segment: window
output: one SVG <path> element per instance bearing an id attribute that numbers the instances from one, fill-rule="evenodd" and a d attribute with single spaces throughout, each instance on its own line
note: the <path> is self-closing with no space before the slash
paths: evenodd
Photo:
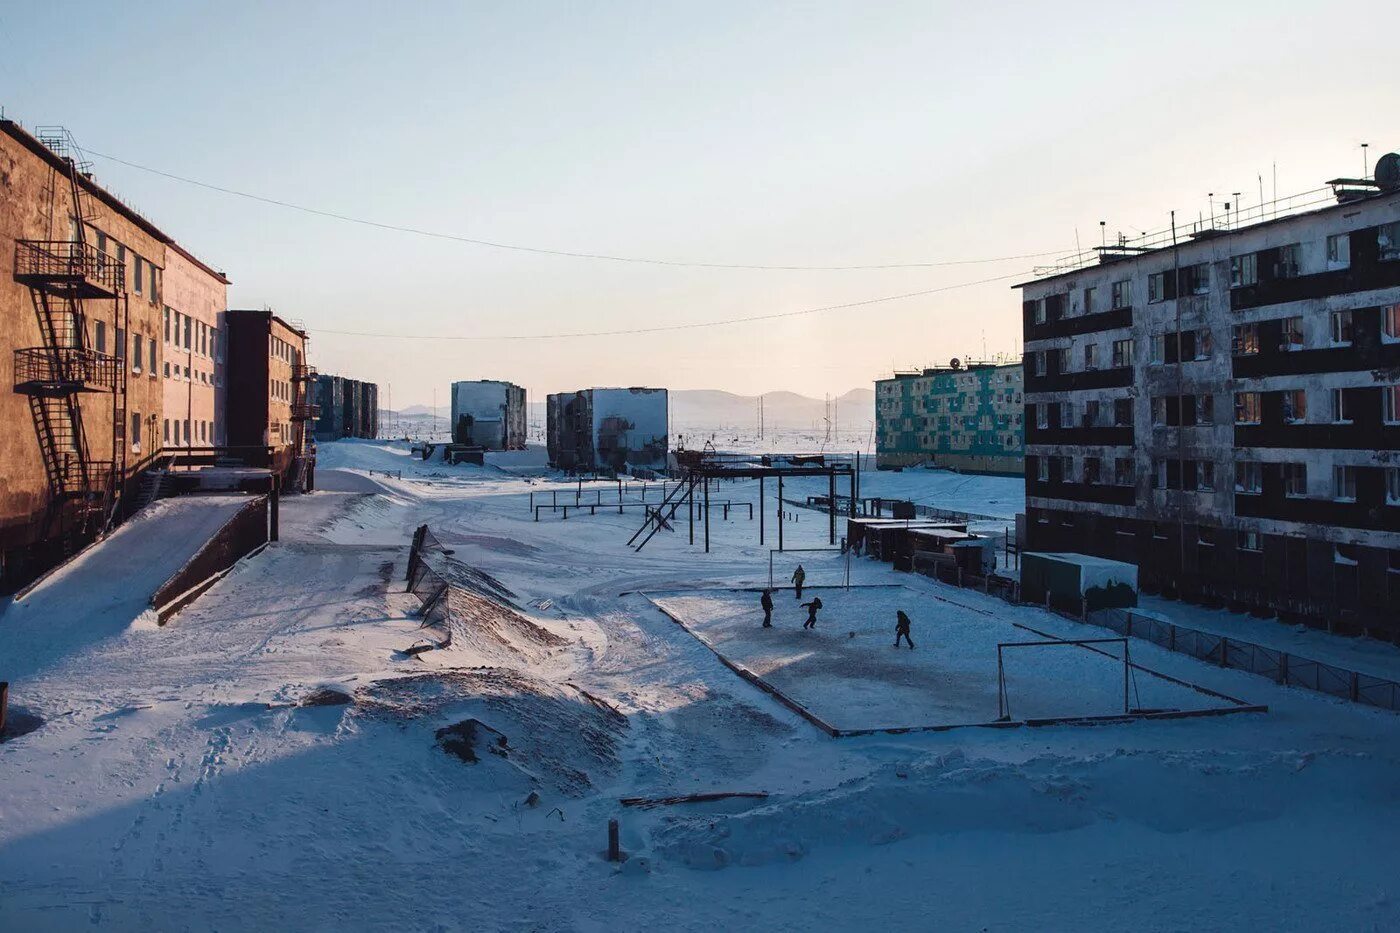
<path id="1" fill-rule="evenodd" d="M 1356 467 L 1339 465 L 1334 468 L 1334 496 L 1337 500 L 1354 501 L 1356 497 Z"/>
<path id="2" fill-rule="evenodd" d="M 1255 531 L 1240 531 L 1238 534 L 1238 547 L 1240 550 L 1253 551 L 1261 551 L 1259 532 Z"/>
<path id="3" fill-rule="evenodd" d="M 1154 463 L 1153 482 L 1154 488 L 1162 489 L 1179 488 L 1179 462 L 1162 459 L 1155 459 Z"/>
<path id="4" fill-rule="evenodd" d="M 1194 356 L 1195 361 L 1209 360 L 1213 353 L 1213 342 L 1210 329 L 1203 329 L 1196 332 L 1196 344 Z"/>
<path id="5" fill-rule="evenodd" d="M 1118 368 L 1131 366 L 1133 361 L 1133 340 L 1131 338 L 1114 341 L 1112 345 L 1112 367 Z"/>
<path id="6" fill-rule="evenodd" d="M 1034 375 L 1039 376 L 1045 375 L 1046 371 L 1046 354 L 1043 352 L 1034 352 L 1030 355 L 1032 356 Z"/>
<path id="7" fill-rule="evenodd" d="M 171 442 L 170 427 L 171 423 L 168 418 L 163 421 L 163 442 L 167 444 Z"/>
<path id="8" fill-rule="evenodd" d="M 1303 320 L 1302 316 L 1288 317 L 1281 320 L 1281 332 L 1279 349 L 1284 352 L 1303 348 L 1304 343 Z"/>
<path id="9" fill-rule="evenodd" d="M 1274 268 L 1274 277 L 1278 279 L 1289 279 L 1297 277 L 1300 273 L 1299 256 L 1299 247 L 1296 243 L 1278 248 L 1278 259 Z"/>
<path id="10" fill-rule="evenodd" d="M 1062 427 L 1069 427 L 1073 425 L 1074 417 L 1074 406 L 1072 402 L 1067 401 L 1059 403 L 1059 425 Z"/>
<path id="11" fill-rule="evenodd" d="M 147 342 L 148 352 L 148 371 L 152 377 L 155 377 L 157 370 L 156 342 L 153 337 Z"/>
<path id="12" fill-rule="evenodd" d="M 1074 482 L 1074 458 L 1071 456 L 1063 456 L 1059 458 L 1061 466 L 1061 477 L 1063 482 L 1068 483 Z"/>
<path id="13" fill-rule="evenodd" d="M 1066 373 L 1070 371 L 1070 351 L 1067 347 L 1055 350 L 1047 351 L 1053 358 L 1055 362 L 1055 368 L 1057 373 Z"/>
<path id="14" fill-rule="evenodd" d="M 1381 225 L 1378 229 L 1379 260 L 1385 261 L 1400 260 L 1400 221 Z"/>
<path id="15" fill-rule="evenodd" d="M 157 268 L 152 264 L 148 264 L 149 272 L 149 298 L 152 304 L 157 302 Z"/>
<path id="16" fill-rule="evenodd" d="M 1198 460 L 1194 462 L 1194 471 L 1195 489 L 1202 491 L 1212 491 L 1214 487 L 1214 461 Z"/>
<path id="17" fill-rule="evenodd" d="M 1100 458 L 1096 457 L 1085 457 L 1083 469 L 1083 483 L 1087 485 L 1097 485 L 1100 481 Z"/>
<path id="18" fill-rule="evenodd" d="M 1151 398 L 1151 403 L 1152 423 L 1158 426 L 1165 425 L 1167 421 L 1166 397 L 1157 396 Z"/>
<path id="19" fill-rule="evenodd" d="M 1389 505 L 1395 505 L 1400 504 L 1400 467 L 1390 467 L 1385 469 L 1386 497 L 1386 503 Z"/>
<path id="20" fill-rule="evenodd" d="M 132 334 L 132 371 L 136 373 L 140 373 L 142 369 L 142 364 L 144 356 L 143 347 L 143 340 L 141 334 Z"/>
<path id="21" fill-rule="evenodd" d="M 1037 428 L 1043 429 L 1048 427 L 1048 413 L 1049 405 L 1045 403 L 1035 405 L 1036 423 Z"/>
<path id="22" fill-rule="evenodd" d="M 142 422 L 140 412 L 133 412 L 131 415 L 131 450 L 140 452 L 141 448 L 141 432 Z"/>
<path id="23" fill-rule="evenodd" d="M 1352 311 L 1334 311 L 1331 315 L 1331 334 L 1332 342 L 1339 345 L 1351 344 L 1353 340 L 1353 330 Z"/>
<path id="24" fill-rule="evenodd" d="M 1084 371 L 1092 371 L 1096 369 L 1096 345 L 1091 343 L 1085 345 L 1083 357 L 1084 361 Z"/>
<path id="25" fill-rule="evenodd" d="M 97 321 L 94 326 L 95 336 L 95 347 L 97 352 L 105 354 L 107 350 L 106 343 L 106 323 L 102 321 Z"/>
<path id="26" fill-rule="evenodd" d="M 143 273 L 143 259 L 137 255 L 134 259 L 133 274 L 134 288 L 137 295 L 143 294 L 143 284 L 144 280 Z"/>
<path id="27" fill-rule="evenodd" d="M 192 349 L 192 319 L 186 314 L 183 321 L 184 326 L 183 331 L 183 347 L 187 350 Z"/>
<path id="28" fill-rule="evenodd" d="M 1120 426 L 1129 426 L 1133 424 L 1132 398 L 1119 398 L 1114 400 L 1114 424 Z"/>
<path id="29" fill-rule="evenodd" d="M 1338 423 L 1349 423 L 1353 421 L 1353 416 L 1348 391 L 1340 388 L 1331 390 L 1332 398 L 1332 406 L 1333 422 Z"/>
<path id="30" fill-rule="evenodd" d="M 1381 386 L 1382 397 L 1383 421 L 1388 424 L 1395 424 L 1400 423 L 1400 385 Z"/>
<path id="31" fill-rule="evenodd" d="M 1132 304 L 1132 280 L 1121 280 L 1111 284 L 1111 293 L 1112 309 L 1116 310 L 1130 308 Z"/>
<path id="32" fill-rule="evenodd" d="M 1350 234 L 1338 234 L 1328 236 L 1326 242 L 1326 251 L 1329 268 L 1343 268 L 1350 265 Z"/>
<path id="33" fill-rule="evenodd" d="M 126 337 L 125 330 L 121 328 L 115 328 L 115 334 L 114 347 L 116 358 L 121 360 L 125 360 L 126 346 Z"/>
<path id="34" fill-rule="evenodd" d="M 1159 272 L 1148 275 L 1148 303 L 1155 303 L 1163 301 L 1166 296 L 1166 290 L 1165 286 L 1166 278 L 1166 273 Z"/>
<path id="35" fill-rule="evenodd" d="M 1307 493 L 1307 474 L 1306 463 L 1283 463 L 1282 468 L 1282 473 L 1285 495 L 1292 497 L 1305 497 Z"/>
<path id="36" fill-rule="evenodd" d="M 1258 324 L 1243 324 L 1234 326 L 1233 330 L 1232 347 L 1233 354 L 1237 356 L 1255 354 L 1259 352 Z"/>
<path id="37" fill-rule="evenodd" d="M 1165 348 L 1166 339 L 1166 334 L 1155 334 L 1150 336 L 1150 361 L 1157 364 L 1164 363 L 1166 355 Z"/>
<path id="38" fill-rule="evenodd" d="M 169 343 L 171 339 L 171 310 L 168 306 L 164 308 L 163 316 L 164 336 L 164 342 Z"/>
<path id="39" fill-rule="evenodd" d="M 1295 389 L 1282 392 L 1282 402 L 1283 420 L 1287 423 L 1298 423 L 1306 421 L 1307 411 L 1307 398 L 1305 390 Z"/>
<path id="40" fill-rule="evenodd" d="M 1240 424 L 1256 424 L 1260 422 L 1260 392 L 1235 393 L 1235 423 Z"/>
<path id="41" fill-rule="evenodd" d="M 1087 427 L 1092 427 L 1098 425 L 1100 412 L 1100 402 L 1097 400 L 1087 400 L 1084 405 L 1083 421 L 1083 425 Z"/>
<path id="42" fill-rule="evenodd" d="M 1261 463 L 1250 461 L 1237 461 L 1235 467 L 1235 489 L 1237 493 L 1258 494 L 1262 491 L 1261 472 Z"/>
<path id="43" fill-rule="evenodd" d="M 1131 486 L 1135 484 L 1135 461 L 1131 458 L 1115 458 L 1115 484 L 1121 486 Z"/>
<path id="44" fill-rule="evenodd" d="M 171 378 L 171 367 L 168 361 L 163 364 L 163 369 L 165 378 Z"/>
<path id="45" fill-rule="evenodd" d="M 1231 287 L 1235 288 L 1253 285 L 1257 283 L 1257 258 L 1255 254 L 1247 254 L 1231 258 Z"/>
<path id="46" fill-rule="evenodd" d="M 1092 287 L 1088 287 L 1083 290 L 1083 312 L 1086 314 L 1091 314 L 1096 312 L 1096 288 Z"/>
<path id="47" fill-rule="evenodd" d="M 1384 340 L 1400 340 L 1400 304 L 1381 307 L 1382 336 Z"/>
<path id="48" fill-rule="evenodd" d="M 1037 458 L 1037 477 L 1039 482 L 1048 482 L 1050 477 L 1049 474 L 1049 457 L 1042 456 Z"/>
<path id="49" fill-rule="evenodd" d="M 1213 396 L 1209 394 L 1197 394 L 1194 401 L 1196 421 L 1196 425 L 1212 425 L 1214 420 L 1213 403 Z"/>
<path id="50" fill-rule="evenodd" d="M 1209 266 L 1204 263 L 1200 263 L 1181 269 L 1181 282 L 1182 290 L 1194 295 L 1201 295 L 1209 293 Z"/>

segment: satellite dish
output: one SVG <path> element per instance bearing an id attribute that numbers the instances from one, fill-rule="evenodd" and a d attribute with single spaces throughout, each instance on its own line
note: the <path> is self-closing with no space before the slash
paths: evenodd
<path id="1" fill-rule="evenodd" d="M 1391 190 L 1400 187 L 1400 154 L 1392 152 L 1380 157 L 1375 166 L 1374 178 L 1382 190 Z"/>
<path id="2" fill-rule="evenodd" d="M 955 370 L 961 369 L 961 361 L 957 358 L 952 358 L 950 362 L 950 367 Z"/>

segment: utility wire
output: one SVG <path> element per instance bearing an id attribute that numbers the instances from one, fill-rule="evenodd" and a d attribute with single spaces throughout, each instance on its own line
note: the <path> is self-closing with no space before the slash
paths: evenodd
<path id="1" fill-rule="evenodd" d="M 994 263 L 1063 255 L 1066 249 L 998 257 L 906 263 L 893 263 L 862 265 L 770 265 L 671 260 L 544 248 L 480 239 L 408 226 L 387 223 L 311 207 L 200 181 L 147 166 L 87 148 L 87 154 L 155 175 L 198 187 L 318 216 L 380 229 L 504 250 L 580 259 L 674 267 L 740 270 L 783 271 L 845 271 L 929 268 Z"/>
<path id="2" fill-rule="evenodd" d="M 634 335 L 715 327 L 774 320 L 865 307 L 1011 279 L 1029 277 L 1032 273 L 1019 272 L 1010 274 L 916 291 L 812 308 L 727 319 L 600 331 L 574 332 L 546 334 L 470 335 L 417 333 L 411 334 L 346 331 L 309 327 L 310 332 L 318 334 L 389 339 L 489 341 L 549 340 Z"/>

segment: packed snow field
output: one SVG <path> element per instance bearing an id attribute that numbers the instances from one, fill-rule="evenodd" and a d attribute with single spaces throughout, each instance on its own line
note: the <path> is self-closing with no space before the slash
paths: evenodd
<path id="1" fill-rule="evenodd" d="M 281 540 L 249 559 L 161 629 L 142 617 L 142 600 L 165 570 L 114 577 L 99 550 L 0 617 L 0 679 L 11 674 L 11 704 L 44 724 L 0 747 L 0 929 L 505 929 L 512 930 L 725 929 L 1394 929 L 1400 921 L 1394 850 L 1400 815 L 1400 717 L 1216 668 L 1134 641 L 1135 662 L 1270 708 L 1268 713 L 1103 726 L 965 730 L 832 739 L 727 668 L 711 649 L 649 601 L 678 598 L 717 639 L 778 635 L 787 655 L 772 662 L 839 715 L 864 716 L 861 704 L 986 704 L 957 691 L 986 683 L 987 648 L 1013 620 L 1061 637 L 1100 637 L 1104 631 L 855 560 L 851 579 L 869 605 L 831 603 L 833 628 L 804 633 L 790 593 L 780 594 L 780 629 L 761 633 L 756 591 L 768 578 L 768 553 L 747 517 L 711 518 L 712 554 L 687 545 L 684 530 L 660 534 L 639 554 L 626 547 L 639 513 L 532 517 L 527 494 L 564 486 L 523 466 L 451 467 L 411 460 L 405 445 L 345 442 L 322 446 L 316 494 L 283 500 Z M 424 522 L 453 553 L 447 558 L 506 592 L 490 612 L 466 606 L 449 648 L 405 654 L 429 636 L 404 585 L 409 537 Z M 909 472 L 868 477 L 866 495 L 906 485 L 921 502 L 993 515 L 1016 512 L 1019 482 Z M 728 791 L 768 794 L 711 803 L 625 808 L 619 799 Z M 825 547 L 826 522 L 813 517 L 787 527 L 789 546 Z M 893 594 L 914 620 L 915 651 L 893 649 Z M 620 818 L 625 863 L 604 860 L 607 820 Z M 1047 700 L 1075 696 L 1084 675 L 1071 664 Z M 836 616 L 870 620 L 841 646 Z M 838 673 L 856 688 L 820 696 Z M 757 488 L 739 483 L 726 496 L 756 500 Z M 790 499 L 821 491 L 791 483 Z"/>

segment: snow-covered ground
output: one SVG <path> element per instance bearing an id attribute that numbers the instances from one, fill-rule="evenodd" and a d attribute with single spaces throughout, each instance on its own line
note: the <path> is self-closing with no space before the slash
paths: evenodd
<path id="1" fill-rule="evenodd" d="M 762 585 L 769 557 L 747 517 L 711 518 L 712 553 L 688 546 L 683 526 L 634 553 L 624 544 L 641 519 L 635 511 L 532 520 L 527 494 L 574 485 L 486 468 L 411 461 L 405 445 L 342 441 L 321 447 L 317 494 L 283 500 L 282 540 L 246 561 L 162 629 L 145 629 L 120 577 L 91 584 L 62 665 L 46 662 L 42 621 L 11 606 L 0 618 L 0 679 L 12 670 L 11 702 L 45 719 L 43 728 L 0 745 L 0 929 L 517 929 L 521 930 L 740 929 L 1396 929 L 1400 916 L 1393 857 L 1400 816 L 1400 717 L 1272 683 L 1134 641 L 1135 662 L 1270 708 L 1269 713 L 1083 728 L 993 729 L 832 739 L 726 668 L 710 649 L 659 611 L 645 594 Z M 520 657 L 465 639 L 413 659 L 402 652 L 425 636 L 403 582 L 409 536 L 425 522 L 461 562 L 498 579 L 527 623 L 550 635 Z M 903 585 L 919 650 L 881 648 L 880 672 L 849 671 L 873 696 L 891 664 L 977 667 L 988 635 L 969 614 L 936 633 L 938 596 L 981 608 L 983 598 L 864 559 L 852 563 L 853 583 Z M 867 475 L 866 495 L 886 481 L 929 505 L 1014 515 L 1017 482 L 914 472 Z M 507 748 L 478 742 L 476 764 L 443 752 L 437 733 L 473 718 L 505 735 Z M 623 808 L 618 798 L 705 791 L 767 792 L 769 797 L 646 809 Z M 1101 636 L 1105 631 L 986 599 L 995 628 L 1012 618 L 1060 635 Z M 816 515 L 787 527 L 789 546 L 826 546 L 826 522 Z M 608 818 L 619 817 L 628 860 L 620 868 L 602 859 Z M 325 686 L 353 695 L 347 705 L 297 705 Z M 788 484 L 791 498 L 824 492 L 818 482 Z M 734 484 L 727 497 L 757 499 L 752 484 Z"/>

